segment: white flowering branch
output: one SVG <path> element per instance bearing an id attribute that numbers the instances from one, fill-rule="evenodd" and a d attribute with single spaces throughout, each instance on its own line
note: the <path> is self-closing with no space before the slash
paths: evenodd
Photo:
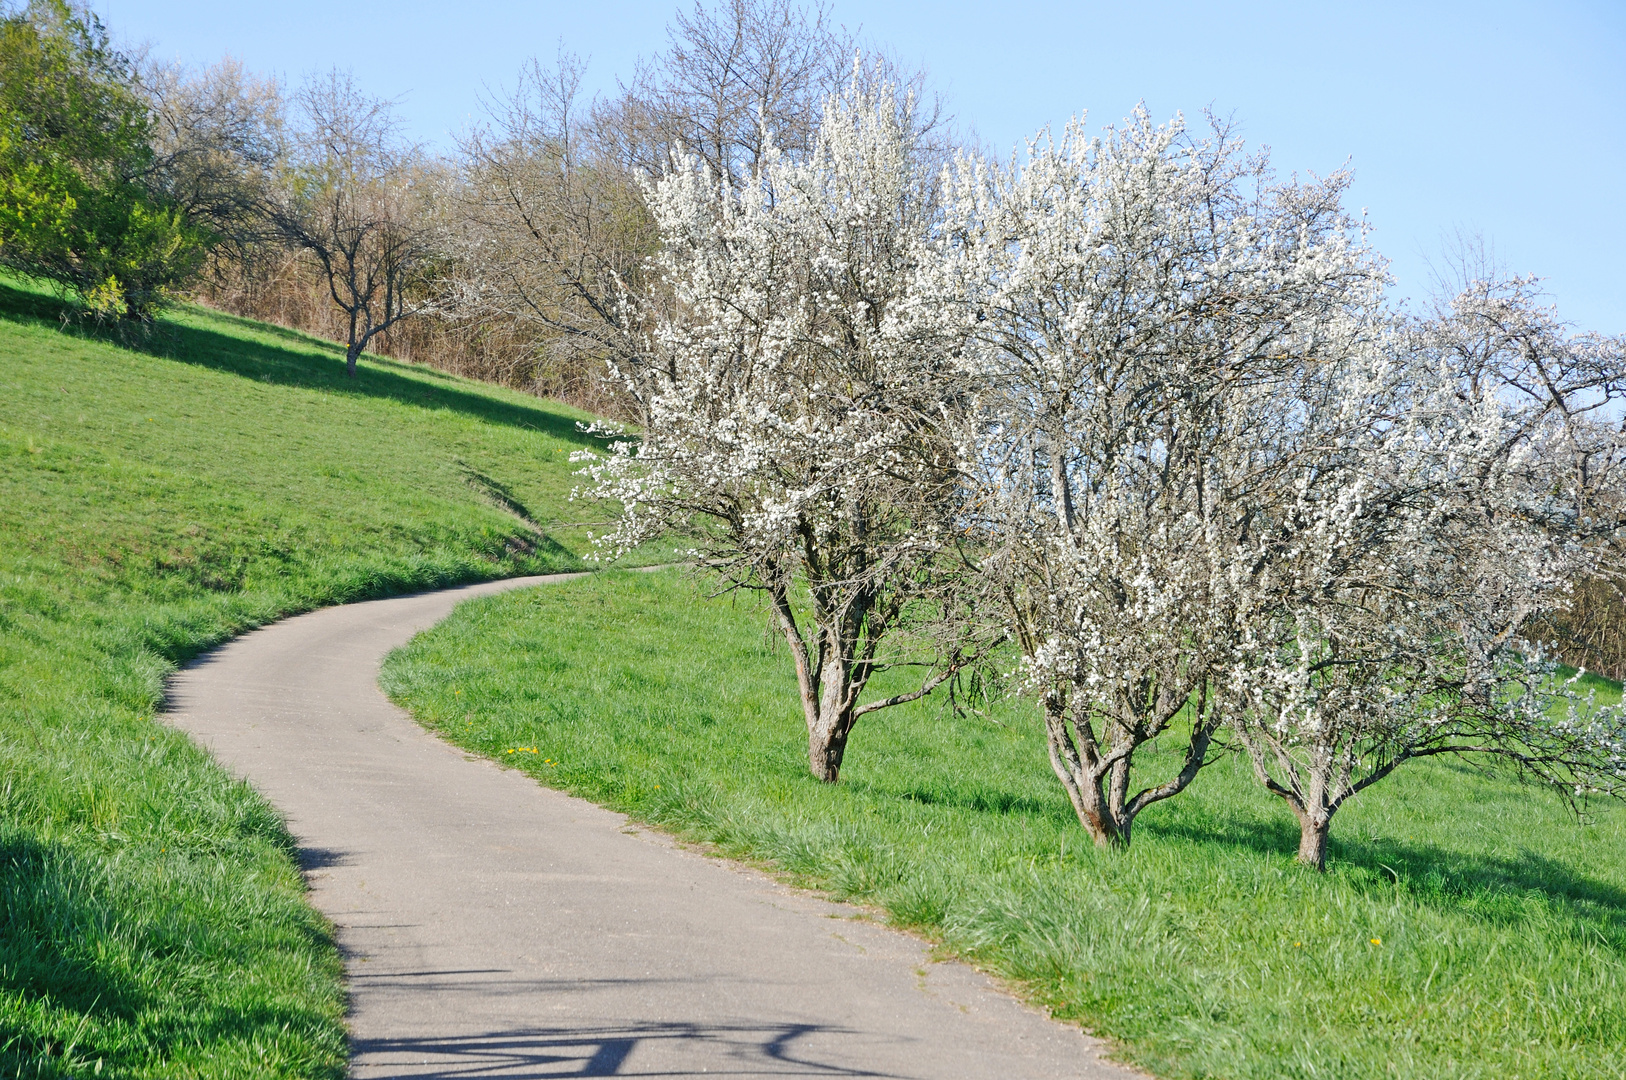
<path id="1" fill-rule="evenodd" d="M 692 537 L 698 562 L 729 585 L 765 592 L 794 660 L 809 736 L 810 767 L 821 779 L 836 781 L 852 726 L 861 715 L 923 697 L 980 655 L 985 637 L 959 618 L 965 572 L 957 515 L 964 486 L 955 424 L 953 328 L 919 286 L 935 253 L 927 243 L 934 216 L 926 185 L 916 171 L 909 103 L 854 90 L 828 104 L 812 153 L 791 162 L 768 145 L 761 167 L 740 187 L 691 160 L 647 192 L 663 244 L 652 271 L 664 300 L 643 314 L 648 331 L 643 354 L 619 370 L 645 414 L 640 439 L 620 439 L 586 465 L 594 494 L 624 507 L 619 528 L 604 541 L 618 551 L 673 530 Z M 876 675 L 890 667 L 923 662 L 930 671 L 913 690 L 866 702 L 862 697 Z"/>

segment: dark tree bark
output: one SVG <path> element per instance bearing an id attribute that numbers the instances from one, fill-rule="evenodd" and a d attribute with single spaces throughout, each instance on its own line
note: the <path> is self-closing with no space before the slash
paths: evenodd
<path id="1" fill-rule="evenodd" d="M 1324 873 L 1326 859 L 1327 843 L 1330 831 L 1331 815 L 1300 815 L 1301 837 L 1296 861 Z"/>

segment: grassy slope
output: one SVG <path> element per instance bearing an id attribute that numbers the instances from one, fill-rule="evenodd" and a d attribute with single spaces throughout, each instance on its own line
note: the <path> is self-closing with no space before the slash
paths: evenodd
<path id="1" fill-rule="evenodd" d="M 306 905 L 288 837 L 266 804 L 153 718 L 166 671 L 228 635 L 298 609 L 446 583 L 572 566 L 581 529 L 564 526 L 576 414 L 523 396 L 388 362 L 364 363 L 359 379 L 347 382 L 336 349 L 297 335 L 194 309 L 166 319 L 133 350 L 62 329 L 48 298 L 0 283 L 0 1076 L 341 1076 L 344 1060 L 340 966 L 323 924 Z M 516 508 L 541 520 L 553 535 L 540 539 L 515 517 Z"/>
<path id="2" fill-rule="evenodd" d="M 1118 1041 L 1126 1057 L 1169 1077 L 1621 1078 L 1626 1069 L 1626 812 L 1609 805 L 1580 827 L 1550 795 L 1449 762 L 1411 766 L 1345 808 L 1335 823 L 1329 874 L 1316 876 L 1292 864 L 1298 833 L 1288 814 L 1230 762 L 1213 767 L 1186 796 L 1148 810 L 1126 855 L 1090 850 L 1050 772 L 1035 716 L 1011 705 L 989 720 L 953 719 L 931 702 L 865 718 L 837 788 L 811 781 L 788 661 L 765 634 L 766 614 L 740 601 L 697 602 L 694 585 L 671 573 L 609 576 L 471 603 L 387 661 L 385 688 L 445 737 L 563 787 L 737 855 L 770 862 L 797 881 L 881 907 L 894 919 L 1027 986 L 1034 998 Z"/>

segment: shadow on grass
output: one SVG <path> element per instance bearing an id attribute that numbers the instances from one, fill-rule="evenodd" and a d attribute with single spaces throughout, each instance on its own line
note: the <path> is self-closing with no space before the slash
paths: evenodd
<path id="1" fill-rule="evenodd" d="M 1616 950 L 1626 951 L 1626 889 L 1591 878 L 1564 862 L 1527 849 L 1512 857 L 1463 852 L 1434 844 L 1386 838 L 1341 839 L 1336 821 L 1329 843 L 1328 864 L 1332 873 L 1352 869 L 1351 882 L 1368 891 L 1398 889 L 1418 903 L 1470 913 L 1489 922 L 1518 923 L 1533 916 L 1525 900 L 1534 896 L 1594 926 Z M 1297 825 L 1286 814 L 1254 817 L 1234 813 L 1168 814 L 1148 812 L 1135 823 L 1136 845 L 1172 840 L 1244 851 L 1276 859 L 1292 858 L 1300 840 Z M 1075 817 L 1059 792 L 1054 800 L 990 788 L 959 789 L 926 783 L 899 789 L 867 787 L 867 797 L 911 802 L 962 812 L 1041 820 L 1068 830 L 1077 828 Z M 1440 763 L 1481 778 L 1485 772 L 1468 763 Z"/>
<path id="2" fill-rule="evenodd" d="M 1462 852 L 1432 844 L 1383 838 L 1339 839 L 1335 822 L 1328 850 L 1328 867 L 1334 873 L 1344 868 L 1355 869 L 1375 890 L 1399 890 L 1419 903 L 1471 912 L 1487 921 L 1515 923 L 1531 917 L 1521 900 L 1533 894 L 1596 926 L 1611 938 L 1614 949 L 1626 949 L 1626 890 L 1585 876 L 1565 863 L 1526 849 L 1515 858 Z M 1187 817 L 1136 826 L 1146 834 L 1243 849 L 1270 856 L 1288 857 L 1296 850 L 1299 838 L 1297 826 L 1289 820 L 1218 818 L 1202 821 Z"/>
<path id="3" fill-rule="evenodd" d="M 72 335 L 271 384 L 382 399 L 418 408 L 452 410 L 485 422 L 536 431 L 581 446 L 600 446 L 601 441 L 576 429 L 576 418 L 548 410 L 540 401 L 536 406 L 496 399 L 460 388 L 448 375 L 371 356 L 366 357 L 354 379 L 345 376 L 342 348 L 297 332 L 211 311 L 209 318 L 288 343 L 286 347 L 163 318 L 148 326 L 101 326 L 71 319 L 73 309 L 64 301 L 0 280 L 0 318 L 15 322 L 33 321 Z"/>
<path id="4" fill-rule="evenodd" d="M 1003 816 L 1010 815 L 1043 819 L 1066 826 L 1077 822 L 1064 798 L 1045 800 L 994 789 L 980 787 L 962 790 L 947 786 L 915 785 L 900 790 L 870 786 L 867 791 L 874 798 L 907 801 L 929 806 L 940 806 L 948 809 Z"/>
<path id="5" fill-rule="evenodd" d="M 0 937 L 0 991 L 41 1006 L 36 1014 L 52 1012 L 118 1020 L 133 1018 L 141 1008 L 142 997 L 129 982 L 91 959 L 95 954 L 95 938 L 88 933 L 108 912 L 83 886 L 84 866 L 63 845 L 42 843 L 30 836 L 9 831 L 0 835 L 0 911 L 6 930 Z M 11 1055 L 48 1060 L 63 1053 L 64 1046 L 48 1022 L 7 1031 L 0 1064 L 12 1064 Z"/>

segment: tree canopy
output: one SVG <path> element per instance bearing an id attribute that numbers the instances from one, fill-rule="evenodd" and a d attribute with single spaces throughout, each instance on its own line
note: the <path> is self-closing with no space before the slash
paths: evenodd
<path id="1" fill-rule="evenodd" d="M 70 8 L 63 0 L 37 0 L 0 18 L 0 265 L 48 280 L 75 291 L 89 309 L 102 316 L 141 317 L 198 272 L 211 238 L 157 183 L 152 114 L 138 86 L 134 62 L 111 45 L 107 32 L 94 15 Z"/>

